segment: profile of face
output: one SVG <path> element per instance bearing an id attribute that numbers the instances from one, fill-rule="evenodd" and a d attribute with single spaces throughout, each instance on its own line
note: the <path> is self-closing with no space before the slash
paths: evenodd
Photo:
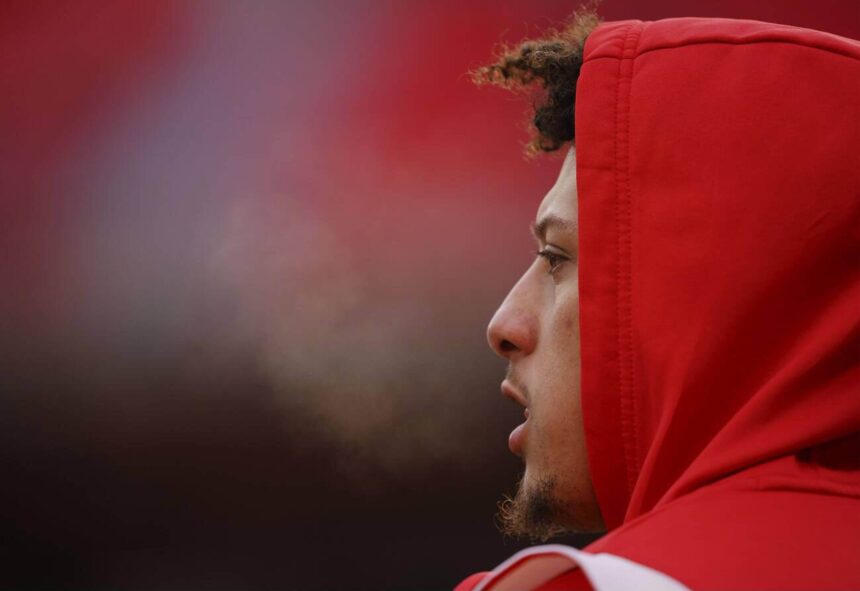
<path id="1" fill-rule="evenodd" d="M 510 292 L 491 320 L 487 333 L 489 343 L 494 352 L 509 361 L 508 373 L 502 385 L 502 393 L 524 407 L 525 422 L 512 431 L 509 441 L 510 450 L 524 459 L 525 471 L 515 496 L 499 505 L 502 528 L 509 534 L 541 540 L 569 531 L 602 531 L 604 527 L 590 477 L 580 399 L 580 350 L 578 264 L 578 222 L 575 153 L 572 147 L 564 160 L 558 180 L 540 204 L 532 229 L 538 244 L 538 255 Z"/>

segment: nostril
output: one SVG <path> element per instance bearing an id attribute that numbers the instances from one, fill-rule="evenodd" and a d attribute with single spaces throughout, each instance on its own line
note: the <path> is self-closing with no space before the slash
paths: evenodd
<path id="1" fill-rule="evenodd" d="M 516 350 L 517 348 L 513 343 L 508 340 L 502 340 L 500 344 L 500 349 L 504 352 L 511 352 Z"/>

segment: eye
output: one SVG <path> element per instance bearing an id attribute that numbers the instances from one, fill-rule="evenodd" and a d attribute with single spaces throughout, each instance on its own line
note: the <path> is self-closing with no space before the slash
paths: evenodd
<path id="1" fill-rule="evenodd" d="M 549 273 L 554 274 L 560 267 L 564 263 L 570 260 L 567 256 L 553 251 L 547 248 L 536 251 L 536 255 L 545 259 L 549 266 Z"/>

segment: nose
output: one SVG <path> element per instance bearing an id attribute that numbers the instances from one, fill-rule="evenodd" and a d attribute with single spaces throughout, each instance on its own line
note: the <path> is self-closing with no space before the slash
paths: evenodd
<path id="1" fill-rule="evenodd" d="M 490 322 L 487 329 L 487 339 L 490 347 L 497 355 L 510 361 L 517 357 L 527 356 L 534 351 L 537 342 L 538 330 L 537 317 L 533 308 L 527 283 L 528 272 L 513 288 L 496 312 Z"/>

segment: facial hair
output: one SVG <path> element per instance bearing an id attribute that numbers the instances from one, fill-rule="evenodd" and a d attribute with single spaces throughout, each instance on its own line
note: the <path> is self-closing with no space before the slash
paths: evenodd
<path id="1" fill-rule="evenodd" d="M 555 495 L 556 480 L 550 477 L 536 480 L 533 486 L 526 486 L 525 479 L 521 478 L 517 485 L 517 491 L 513 498 L 507 495 L 498 505 L 497 523 L 500 530 L 506 535 L 518 538 L 528 538 L 532 543 L 545 542 L 549 539 L 569 532 L 567 528 L 557 523 L 558 518 L 566 513 L 563 504 L 558 501 Z"/>

